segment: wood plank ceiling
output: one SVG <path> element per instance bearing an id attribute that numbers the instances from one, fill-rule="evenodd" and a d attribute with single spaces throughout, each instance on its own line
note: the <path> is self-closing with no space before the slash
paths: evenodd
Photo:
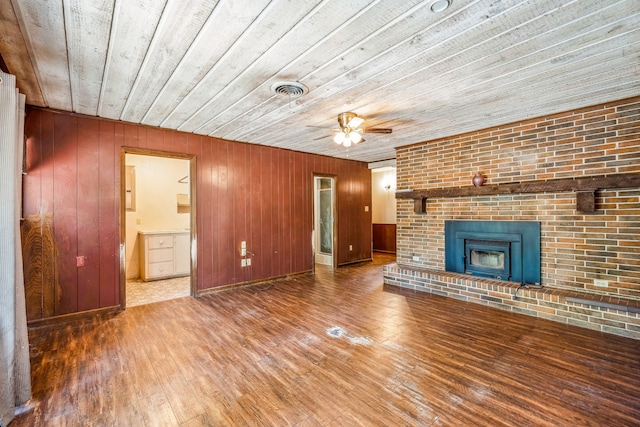
<path id="1" fill-rule="evenodd" d="M 636 0 L 454 0 L 447 10 L 435 14 L 430 7 L 434 0 L 218 0 L 0 0 L 0 51 L 10 71 L 18 75 L 20 86 L 30 104 L 68 111 L 235 140 L 370 162 L 395 158 L 395 147 L 640 94 L 640 2 Z M 393 127 L 393 134 L 365 135 L 367 141 L 348 150 L 334 143 L 331 137 L 338 113 L 351 110 L 366 118 L 365 126 Z M 272 85 L 280 80 L 303 83 L 310 91 L 296 100 L 272 93 Z"/>

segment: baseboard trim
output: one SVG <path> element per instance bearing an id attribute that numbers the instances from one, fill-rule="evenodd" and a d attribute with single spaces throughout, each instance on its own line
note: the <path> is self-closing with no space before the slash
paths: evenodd
<path id="1" fill-rule="evenodd" d="M 372 262 L 373 260 L 373 258 L 365 258 L 367 259 L 363 259 L 352 261 L 347 262 L 339 264 L 338 263 L 338 267 L 341 267 L 355 264 L 367 262 Z"/>
<path id="2" fill-rule="evenodd" d="M 90 310 L 74 313 L 72 313 L 40 319 L 29 320 L 27 323 L 28 328 L 35 328 L 59 323 L 74 322 L 80 320 L 97 316 L 112 316 L 120 313 L 123 309 L 119 306 L 110 307 Z"/>
<path id="3" fill-rule="evenodd" d="M 196 291 L 195 296 L 196 298 L 202 296 L 235 289 L 239 288 L 248 287 L 259 284 L 264 284 L 273 281 L 286 279 L 291 278 L 302 275 L 313 273 L 313 270 L 304 270 L 306 271 L 279 276 L 274 276 L 269 278 L 265 278 L 228 285 L 217 287 Z"/>

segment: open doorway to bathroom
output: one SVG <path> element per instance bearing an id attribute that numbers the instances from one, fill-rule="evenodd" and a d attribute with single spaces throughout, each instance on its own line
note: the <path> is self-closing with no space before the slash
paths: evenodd
<path id="1" fill-rule="evenodd" d="M 123 288 L 121 305 L 129 307 L 194 295 L 192 251 L 194 214 L 192 209 L 194 194 L 191 177 L 194 173 L 195 163 L 193 156 L 168 153 L 148 152 L 144 150 L 123 149 L 123 177 L 122 182 L 123 208 L 124 260 Z"/>

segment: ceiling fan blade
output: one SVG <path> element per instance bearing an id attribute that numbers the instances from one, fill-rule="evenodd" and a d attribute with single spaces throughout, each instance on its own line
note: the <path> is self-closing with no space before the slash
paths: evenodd
<path id="1" fill-rule="evenodd" d="M 336 132 L 340 131 L 342 129 L 323 126 L 321 126 L 307 125 L 304 127 L 308 127 L 322 129 L 330 130 Z"/>
<path id="2" fill-rule="evenodd" d="M 388 134 L 392 133 L 392 129 L 390 128 L 364 128 L 363 130 L 362 128 L 362 133 L 371 133 Z"/>

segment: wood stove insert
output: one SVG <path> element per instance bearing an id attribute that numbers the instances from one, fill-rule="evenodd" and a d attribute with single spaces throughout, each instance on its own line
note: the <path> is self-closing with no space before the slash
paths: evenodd
<path id="1" fill-rule="evenodd" d="M 540 285 L 540 223 L 532 221 L 460 221 L 450 220 L 445 222 L 445 270 L 476 276 L 529 284 Z"/>

